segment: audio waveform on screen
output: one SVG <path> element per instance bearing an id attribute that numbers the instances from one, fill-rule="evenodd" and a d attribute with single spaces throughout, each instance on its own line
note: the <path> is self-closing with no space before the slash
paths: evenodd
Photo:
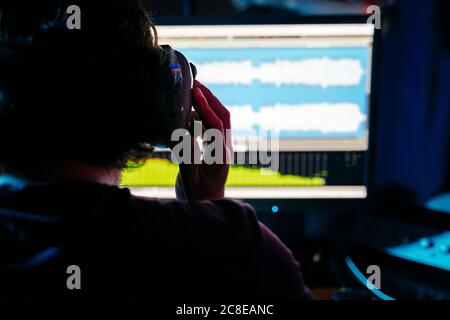
<path id="1" fill-rule="evenodd" d="M 286 47 L 187 48 L 182 50 L 190 60 L 198 67 L 198 80 L 208 86 L 231 112 L 233 136 L 245 137 L 259 130 L 278 132 L 280 139 L 303 139 L 364 138 L 367 132 L 368 118 L 368 74 L 369 56 L 366 46 L 355 47 L 328 47 L 324 48 Z"/>
<path id="2" fill-rule="evenodd" d="M 277 59 L 273 61 L 262 62 L 257 66 L 251 60 L 227 61 L 195 62 L 199 72 L 199 79 L 206 84 L 221 85 L 245 85 L 250 86 L 254 81 L 258 81 L 264 84 L 279 86 L 288 85 L 296 85 L 319 86 L 326 88 L 333 86 L 352 86 L 357 85 L 361 82 L 364 72 L 360 61 L 355 59 L 331 59 L 327 57 L 296 60 Z"/>
<path id="3" fill-rule="evenodd" d="M 226 186 L 267 186 L 278 187 L 282 186 L 286 187 L 301 186 L 324 186 L 326 182 L 324 177 L 305 177 L 278 173 L 273 173 L 269 175 L 261 173 L 266 169 L 237 166 L 231 166 Z M 123 171 L 121 181 L 121 186 L 150 186 L 171 187 L 175 186 L 175 182 L 179 171 L 178 165 L 166 159 L 153 158 L 146 161 L 143 165 L 133 168 L 128 168 Z"/>
<path id="4" fill-rule="evenodd" d="M 257 127 L 261 130 L 272 131 L 291 131 L 295 132 L 306 131 L 312 131 L 319 132 L 323 134 L 332 133 L 337 133 L 354 132 L 358 130 L 361 124 L 367 121 L 367 116 L 361 112 L 358 105 L 350 103 L 338 103 L 334 104 L 324 103 L 319 104 L 305 104 L 291 105 L 279 104 L 271 106 L 262 106 L 259 110 L 255 111 L 251 105 L 233 106 L 226 106 L 230 111 L 231 117 L 231 121 L 235 130 L 249 131 Z"/>

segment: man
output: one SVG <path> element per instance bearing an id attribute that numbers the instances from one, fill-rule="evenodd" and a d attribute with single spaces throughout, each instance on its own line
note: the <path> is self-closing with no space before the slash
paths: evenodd
<path id="1" fill-rule="evenodd" d="M 243 298 L 309 299 L 310 295 L 303 282 L 298 264 L 288 249 L 264 226 L 258 222 L 253 209 L 248 205 L 222 198 L 229 165 L 183 165 L 196 201 L 163 201 L 132 196 L 128 189 L 118 188 L 121 170 L 131 161 L 141 161 L 151 154 L 152 146 L 165 141 L 173 127 L 174 78 L 170 68 L 171 61 L 157 43 L 156 34 L 147 13 L 139 0 L 88 1 L 27 1 L 7 0 L 0 3 L 0 102 L 0 161 L 4 168 L 0 184 L 0 293 L 1 297 L 116 298 L 195 299 Z M 194 108 L 206 129 L 214 128 L 224 132 L 231 127 L 229 112 L 207 88 L 196 81 L 192 94 Z M 81 21 L 79 28 L 67 28 L 67 9 L 71 4 L 80 7 Z M 224 141 L 224 150 L 231 153 L 229 141 Z"/>

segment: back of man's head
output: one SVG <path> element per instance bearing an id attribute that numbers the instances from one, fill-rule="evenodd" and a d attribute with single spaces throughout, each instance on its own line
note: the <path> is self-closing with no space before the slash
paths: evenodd
<path id="1" fill-rule="evenodd" d="M 30 165 L 49 164 L 72 160 L 77 160 L 90 164 L 111 167 L 123 167 L 128 160 L 147 156 L 150 150 L 149 145 L 157 143 L 168 135 L 169 123 L 172 116 L 169 106 L 172 102 L 173 83 L 168 59 L 157 45 L 156 35 L 146 10 L 140 0 L 43 0 L 1 0 L 0 6 L 0 103 L 0 164 L 23 169 Z"/>

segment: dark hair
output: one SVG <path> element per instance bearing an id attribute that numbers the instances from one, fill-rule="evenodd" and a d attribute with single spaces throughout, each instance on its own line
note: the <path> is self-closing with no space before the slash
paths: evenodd
<path id="1" fill-rule="evenodd" d="M 52 0 L 38 1 L 2 0 L 0 4 L 0 164 L 22 168 L 33 165 L 58 163 L 67 160 L 78 160 L 89 164 L 122 168 L 131 160 L 139 160 L 149 156 L 152 150 L 152 145 L 166 142 L 172 129 L 173 77 L 169 68 L 170 60 L 158 46 L 156 32 L 148 13 L 140 0 Z M 69 30 L 66 24 L 68 15 L 66 11 L 70 5 L 78 5 L 81 10 L 81 30 Z"/>

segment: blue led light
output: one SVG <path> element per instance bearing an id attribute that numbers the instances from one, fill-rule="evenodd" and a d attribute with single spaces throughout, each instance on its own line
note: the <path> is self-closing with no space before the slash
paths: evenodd
<path id="1" fill-rule="evenodd" d="M 272 205 L 272 209 L 271 207 L 273 213 L 277 213 L 279 211 L 279 207 L 275 205 L 273 207 Z"/>

